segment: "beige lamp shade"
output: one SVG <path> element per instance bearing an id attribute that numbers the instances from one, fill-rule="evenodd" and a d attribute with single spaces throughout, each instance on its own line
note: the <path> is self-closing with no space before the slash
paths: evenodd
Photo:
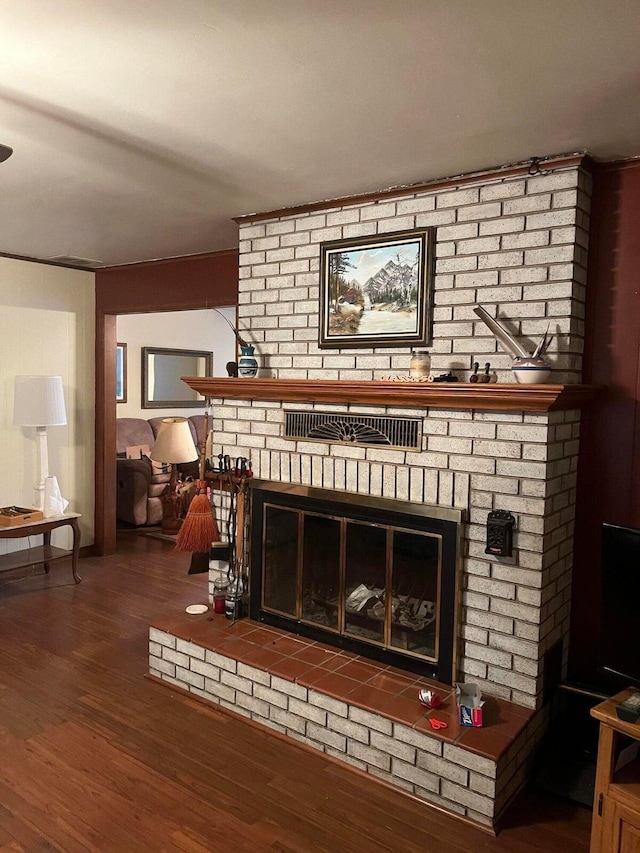
<path id="1" fill-rule="evenodd" d="M 197 460 L 198 455 L 187 419 L 179 418 L 165 418 L 162 422 L 155 442 L 149 455 L 153 461 L 168 463 L 183 463 Z"/>
<path id="2" fill-rule="evenodd" d="M 41 427 L 57 425 L 63 425 L 67 423 L 62 381 L 61 376 L 19 375 L 15 377 L 14 411 L 13 426 L 28 426 Z"/>

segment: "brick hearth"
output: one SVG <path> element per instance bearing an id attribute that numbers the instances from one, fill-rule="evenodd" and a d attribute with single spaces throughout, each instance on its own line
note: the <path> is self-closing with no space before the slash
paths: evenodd
<path id="1" fill-rule="evenodd" d="M 483 729 L 462 728 L 458 723 L 453 688 L 334 648 L 247 620 L 231 624 L 221 615 L 186 616 L 182 614 L 155 621 L 150 629 L 150 675 L 291 738 L 433 804 L 492 829 L 526 777 L 528 759 L 540 728 L 540 715 L 507 701 L 487 696 Z M 421 687 L 438 690 L 444 701 L 442 709 L 427 711 L 416 698 Z M 448 722 L 448 728 L 434 733 L 429 722 L 430 716 Z"/>

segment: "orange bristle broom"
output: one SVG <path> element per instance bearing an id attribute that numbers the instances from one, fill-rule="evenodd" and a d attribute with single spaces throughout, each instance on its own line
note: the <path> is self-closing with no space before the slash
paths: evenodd
<path id="1" fill-rule="evenodd" d="M 207 555 L 207 569 L 208 567 L 208 557 L 212 543 L 220 541 L 220 535 L 210 502 L 207 493 L 207 486 L 204 476 L 206 449 L 206 443 L 208 432 L 208 414 L 205 414 L 204 423 L 205 442 L 201 448 L 199 470 L 199 478 L 197 482 L 197 493 L 191 501 L 185 518 L 178 532 L 176 540 L 176 547 L 180 550 Z"/>
<path id="2" fill-rule="evenodd" d="M 176 546 L 179 550 L 202 553 L 209 553 L 212 543 L 220 541 L 220 534 L 207 494 L 207 482 L 201 479 L 197 483 L 198 492 L 191 502 L 186 516 L 177 535 Z"/>

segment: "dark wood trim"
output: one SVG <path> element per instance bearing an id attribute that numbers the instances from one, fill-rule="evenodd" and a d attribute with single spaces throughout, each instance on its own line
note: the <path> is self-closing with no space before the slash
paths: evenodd
<path id="1" fill-rule="evenodd" d="M 98 554 L 104 555 L 116 553 L 116 445 L 115 358 L 117 314 L 203 309 L 237 304 L 238 282 L 238 254 L 237 249 L 195 256 L 142 263 L 96 270 L 96 304 L 95 383 L 96 389 L 95 412 L 95 543 Z"/>
<path id="2" fill-rule="evenodd" d="M 16 254 L 3 252 L 0 252 L 0 257 L 40 264 L 95 273 L 98 268 L 94 266 L 84 266 L 67 264 L 55 261 Z"/>
<path id="3" fill-rule="evenodd" d="M 192 388 L 204 396 L 214 398 L 289 402 L 352 403 L 381 406 L 430 407 L 457 409 L 545 412 L 557 410 L 578 408 L 593 398 L 599 389 L 595 385 L 534 385 L 500 384 L 480 385 L 468 383 L 433 383 L 377 381 L 289 380 L 204 377 L 180 377 Z"/>
<path id="4" fill-rule="evenodd" d="M 240 224 L 263 221 L 285 216 L 291 216 L 325 209 L 373 202 L 395 196 L 402 196 L 427 191 L 434 191 L 453 186 L 460 186 L 489 179 L 510 178 L 528 174 L 532 164 L 531 159 L 522 163 L 499 167 L 466 174 L 435 179 L 430 181 L 390 188 L 356 195 L 341 197 L 273 210 L 234 217 L 234 221 Z M 584 153 L 571 154 L 554 156 L 537 160 L 535 165 L 539 168 L 548 169 L 577 166 L 582 166 L 590 170 L 593 160 Z"/>

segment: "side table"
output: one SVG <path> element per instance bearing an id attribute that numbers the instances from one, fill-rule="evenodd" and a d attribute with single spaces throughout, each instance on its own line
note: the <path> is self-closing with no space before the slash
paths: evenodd
<path id="1" fill-rule="evenodd" d="M 71 556 L 72 573 L 75 583 L 79 583 L 81 579 L 77 572 L 77 563 L 80 546 L 80 532 L 78 520 L 82 515 L 78 513 L 66 513 L 63 515 L 45 518 L 38 521 L 4 527 L 0 527 L 0 539 L 26 538 L 32 536 L 43 536 L 43 544 L 38 546 L 0 556 L 0 572 L 7 571 L 28 566 L 42 564 L 44 568 L 45 573 L 49 573 L 51 563 Z M 62 549 L 51 545 L 51 531 L 65 526 L 71 526 L 73 533 L 73 542 L 71 550 Z"/>
<path id="2" fill-rule="evenodd" d="M 590 853 L 640 853 L 640 756 L 637 750 L 629 749 L 635 742 L 640 741 L 640 721 L 631 723 L 618 719 L 616 712 L 616 704 L 625 699 L 635 691 L 630 687 L 591 709 L 591 715 L 599 721 L 600 727 Z M 629 761 L 621 762 L 620 751 L 625 744 L 629 750 Z"/>

